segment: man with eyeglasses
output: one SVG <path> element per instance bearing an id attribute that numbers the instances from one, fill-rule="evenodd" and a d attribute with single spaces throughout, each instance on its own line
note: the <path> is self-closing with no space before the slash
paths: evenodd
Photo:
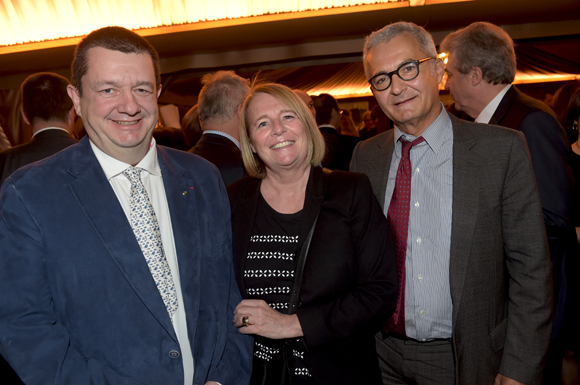
<path id="1" fill-rule="evenodd" d="M 396 312 L 377 336 L 377 348 L 384 384 L 534 384 L 538 383 L 550 335 L 552 302 L 550 262 L 540 203 L 528 151 L 522 134 L 512 130 L 466 122 L 449 115 L 439 101 L 438 88 L 444 73 L 443 62 L 438 58 L 433 40 L 423 28 L 411 23 L 401 22 L 389 25 L 367 37 L 363 57 L 366 75 L 378 104 L 395 124 L 395 128 L 359 144 L 355 150 L 350 170 L 367 174 L 390 222 L 396 245 L 399 271 L 400 295 Z"/>

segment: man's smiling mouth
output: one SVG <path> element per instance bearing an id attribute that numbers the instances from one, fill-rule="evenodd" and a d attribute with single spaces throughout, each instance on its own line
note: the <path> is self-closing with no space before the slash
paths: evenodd
<path id="1" fill-rule="evenodd" d="M 140 120 L 134 121 L 122 121 L 112 120 L 116 123 L 120 125 L 134 125 L 138 123 L 139 123 Z"/>

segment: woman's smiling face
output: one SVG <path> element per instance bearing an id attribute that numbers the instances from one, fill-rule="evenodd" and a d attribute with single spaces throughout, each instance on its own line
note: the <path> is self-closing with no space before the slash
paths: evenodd
<path id="1" fill-rule="evenodd" d="M 306 162 L 308 146 L 307 136 L 302 122 L 290 107 L 269 94 L 261 93 L 253 98 L 248 107 L 248 120 L 250 124 L 250 132 L 251 148 L 264 163 L 267 169 L 277 172 L 304 167 Z"/>

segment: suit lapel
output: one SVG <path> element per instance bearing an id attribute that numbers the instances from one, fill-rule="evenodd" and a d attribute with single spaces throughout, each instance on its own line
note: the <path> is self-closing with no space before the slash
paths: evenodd
<path id="1" fill-rule="evenodd" d="M 323 199 L 325 184 L 325 179 L 329 178 L 330 174 L 325 172 L 321 167 L 311 167 L 310 174 L 305 194 L 305 200 L 303 210 L 303 216 L 300 221 L 299 242 L 298 249 L 300 249 L 311 228 L 314 221 L 320 210 Z"/>
<path id="2" fill-rule="evenodd" d="M 170 214 L 176 254 L 178 261 L 180 285 L 184 303 L 179 305 L 185 308 L 190 340 L 194 340 L 200 305 L 200 290 L 199 285 L 202 280 L 199 275 L 201 271 L 201 258 L 202 252 L 201 247 L 199 218 L 196 203 L 202 200 L 196 198 L 197 190 L 203 186 L 195 186 L 193 179 L 187 177 L 186 170 L 178 164 L 168 155 L 163 147 L 158 146 L 158 158 L 163 180 L 166 197 Z"/>
<path id="3" fill-rule="evenodd" d="M 489 124 L 497 125 L 501 125 L 501 121 L 503 120 L 511 106 L 517 98 L 519 93 L 516 87 L 512 85 L 509 90 L 505 94 L 493 115 L 489 122 Z"/>
<path id="4" fill-rule="evenodd" d="M 453 305 L 453 325 L 455 325 L 465 281 L 477 215 L 480 187 L 480 169 L 479 165 L 482 160 L 474 150 L 478 143 L 473 137 L 469 126 L 451 115 L 454 136 L 453 149 L 453 187 L 452 220 L 450 255 L 450 287 Z"/>
<path id="5" fill-rule="evenodd" d="M 84 139 L 75 149 L 68 172 L 77 178 L 69 185 L 73 194 L 83 209 L 88 220 L 92 225 L 99 239 L 131 286 L 149 310 L 173 339 L 177 341 L 174 329 L 162 299 L 138 244 L 131 227 L 121 206 L 90 146 L 88 139 Z"/>
<path id="6" fill-rule="evenodd" d="M 245 266 L 246 257 L 248 254 L 250 243 L 249 241 L 252 234 L 255 218 L 261 181 L 253 178 L 247 178 L 248 187 L 240 194 L 239 202 L 235 207 L 235 212 L 232 212 L 232 217 L 237 219 L 232 220 L 233 228 L 233 240 L 234 266 L 236 277 L 242 296 L 246 299 L 246 289 L 244 284 L 243 273 Z"/>
<path id="7" fill-rule="evenodd" d="M 386 188 L 389 175 L 390 166 L 394 149 L 394 130 L 390 130 L 383 134 L 384 140 L 378 143 L 376 147 L 370 149 L 369 158 L 370 164 L 368 174 L 374 191 L 381 206 L 384 211 Z"/>

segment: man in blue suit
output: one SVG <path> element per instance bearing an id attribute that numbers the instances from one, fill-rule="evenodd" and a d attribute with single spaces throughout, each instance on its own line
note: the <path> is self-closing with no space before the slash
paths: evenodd
<path id="1" fill-rule="evenodd" d="M 26 384 L 212 384 L 235 385 L 248 383 L 251 361 L 251 340 L 237 332 L 232 322 L 233 307 L 241 300 L 232 271 L 230 212 L 224 185 L 216 168 L 202 159 L 191 154 L 156 146 L 152 133 L 158 117 L 157 99 L 161 90 L 159 58 L 154 49 L 139 35 L 119 27 L 107 27 L 91 33 L 78 45 L 72 67 L 73 83 L 68 89 L 77 113 L 82 118 L 89 137 L 48 159 L 22 168 L 6 180 L 0 194 L 0 351 Z"/>

